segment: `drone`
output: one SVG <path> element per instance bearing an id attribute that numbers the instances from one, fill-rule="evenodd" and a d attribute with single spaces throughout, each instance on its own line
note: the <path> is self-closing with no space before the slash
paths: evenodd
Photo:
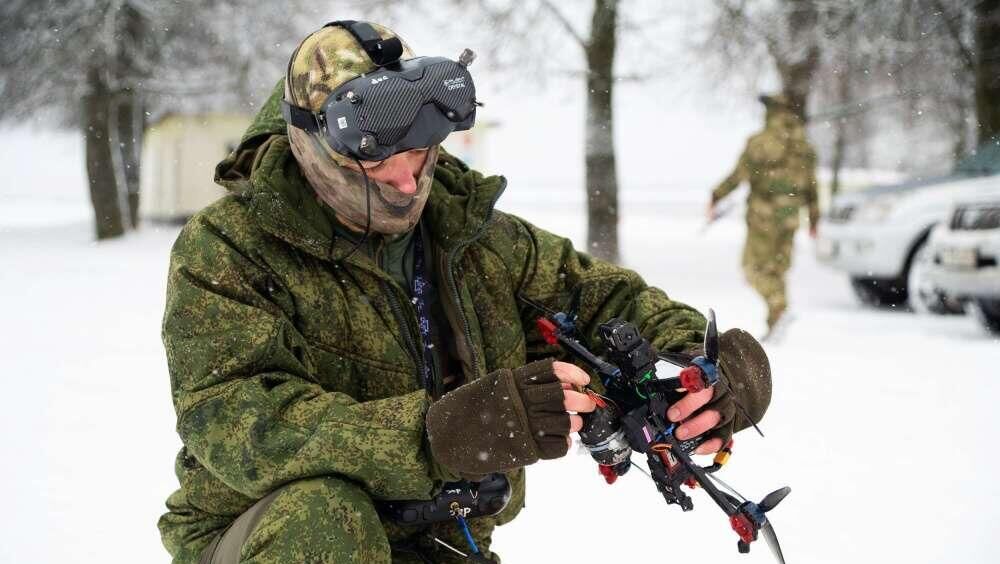
<path id="1" fill-rule="evenodd" d="M 715 475 L 730 458 L 733 442 L 731 438 L 716 455 L 711 465 L 701 466 L 692 459 L 692 453 L 704 439 L 698 438 L 681 441 L 675 436 L 676 424 L 666 418 L 667 409 L 686 394 L 700 391 L 716 385 L 729 385 L 718 372 L 719 337 L 714 310 L 708 312 L 702 355 L 693 356 L 682 353 L 658 353 L 632 323 L 614 317 L 598 327 L 603 347 L 603 358 L 586 347 L 576 328 L 580 292 L 573 295 L 567 312 L 555 311 L 523 297 L 524 301 L 543 314 L 536 319 L 536 325 L 547 344 L 559 346 L 595 372 L 604 386 L 603 394 L 588 386 L 584 390 L 598 406 L 593 413 L 582 414 L 584 423 L 579 435 L 609 485 L 634 466 L 652 480 L 668 505 L 677 505 L 684 511 L 693 510 L 693 500 L 682 488 L 702 488 L 728 518 L 731 527 L 738 536 L 737 547 L 740 554 L 749 552 L 751 543 L 763 535 L 778 563 L 784 564 L 784 558 L 774 530 L 767 516 L 791 491 L 789 487 L 778 488 L 758 502 L 749 501 Z M 661 360 L 682 368 L 676 377 L 657 378 L 655 364 Z M 645 454 L 648 473 L 631 460 L 633 453 Z M 737 407 L 759 433 L 763 434 L 735 397 Z"/>

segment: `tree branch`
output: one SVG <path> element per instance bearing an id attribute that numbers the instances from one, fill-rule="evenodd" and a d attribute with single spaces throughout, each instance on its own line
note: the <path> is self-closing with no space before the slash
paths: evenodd
<path id="1" fill-rule="evenodd" d="M 976 67 L 976 61 L 967 45 L 962 41 L 960 32 L 955 25 L 952 17 L 947 12 L 947 7 L 939 0 L 933 0 L 934 5 L 940 13 L 944 24 L 949 34 L 954 41 L 960 55 L 969 71 L 975 72 Z"/>
<path id="2" fill-rule="evenodd" d="M 585 50 L 588 48 L 588 41 L 583 38 L 573 27 L 567 18 L 561 13 L 557 7 L 548 0 L 541 0 L 541 6 L 552 14 L 557 21 L 572 38 Z"/>

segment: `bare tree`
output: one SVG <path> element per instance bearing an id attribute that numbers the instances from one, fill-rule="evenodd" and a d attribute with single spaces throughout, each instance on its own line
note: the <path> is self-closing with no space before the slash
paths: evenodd
<path id="1" fill-rule="evenodd" d="M 153 30 L 147 6 L 130 0 L 92 0 L 74 3 L 51 0 L 39 2 L 13 0 L 4 4 L 0 27 L 7 45 L 0 55 L 0 94 L 6 102 L 0 108 L 0 119 L 18 119 L 45 112 L 52 118 L 81 128 L 86 138 L 86 162 L 97 236 L 101 239 L 121 235 L 125 229 L 125 217 L 138 203 L 138 174 L 135 143 L 138 136 L 133 129 L 137 115 L 141 115 L 142 103 L 135 85 L 144 75 L 159 37 Z"/>
<path id="2" fill-rule="evenodd" d="M 305 2 L 260 5 L 249 0 L 208 0 L 200 3 L 160 2 L 149 0 L 9 0 L 0 6 L 0 36 L 5 37 L 5 49 L 0 51 L 0 120 L 18 120 L 29 116 L 44 117 L 54 124 L 77 127 L 84 133 L 88 183 L 95 217 L 97 239 L 116 237 L 138 224 L 139 194 L 139 162 L 142 134 L 149 117 L 169 112 L 237 107 L 250 112 L 252 101 L 262 99 L 279 75 L 289 53 L 280 44 L 298 38 L 306 18 L 317 9 L 298 5 Z"/>
<path id="3" fill-rule="evenodd" d="M 619 208 L 619 192 L 614 139 L 614 99 L 615 85 L 619 78 L 614 74 L 615 58 L 618 46 L 618 31 L 623 24 L 620 9 L 624 3 L 619 0 L 593 0 L 589 10 L 590 30 L 581 32 L 571 17 L 577 14 L 564 11 L 564 6 L 548 0 L 538 0 L 525 2 L 478 0 L 474 4 L 479 21 L 493 29 L 495 40 L 488 55 L 494 69 L 505 70 L 504 50 L 513 61 L 507 68 L 524 74 L 524 65 L 515 61 L 538 60 L 537 53 L 560 53 L 565 45 L 576 46 L 582 56 L 583 70 L 564 70 L 575 66 L 571 58 L 567 61 L 560 59 L 562 69 L 555 74 L 584 78 L 586 102 L 584 151 L 585 157 L 585 190 L 587 201 L 587 249 L 594 256 L 616 263 L 620 257 L 618 230 Z M 543 73 L 553 70 L 543 62 L 535 68 Z"/>
<path id="4" fill-rule="evenodd" d="M 586 112 L 584 118 L 585 191 L 587 200 L 587 249 L 594 256 L 613 262 L 619 261 L 619 190 L 614 133 L 614 104 L 615 86 L 625 81 L 644 80 L 657 73 L 656 50 L 648 48 L 658 45 L 645 35 L 662 18 L 661 12 L 667 8 L 654 2 L 611 0 L 591 0 L 585 12 L 567 9 L 567 4 L 546 0 L 529 0 L 518 2 L 511 0 L 452 0 L 452 6 L 463 14 L 462 26 L 480 26 L 490 30 L 491 41 L 486 45 L 485 59 L 493 70 L 540 81 L 552 76 L 583 80 Z M 640 57 L 641 72 L 615 70 L 622 37 L 645 42 L 645 50 Z M 372 2 L 376 14 L 392 12 L 392 2 Z M 455 23 L 442 20 L 439 24 L 444 28 Z"/>
<path id="5" fill-rule="evenodd" d="M 834 170 L 834 188 L 839 184 L 839 169 L 851 158 L 855 164 L 868 161 L 869 134 L 902 129 L 912 141 L 904 150 L 897 148 L 890 161 L 919 169 L 940 161 L 954 162 L 966 155 L 977 134 L 981 143 L 994 137 L 1000 112 L 1000 62 L 998 2 L 947 0 L 858 0 L 847 2 L 824 0 L 716 0 L 710 28 L 713 41 L 700 44 L 714 53 L 721 68 L 734 73 L 755 73 L 764 61 L 771 63 L 786 95 L 799 96 L 803 108 L 811 103 L 812 132 L 821 140 L 821 152 Z M 793 61 L 805 61 L 798 65 L 781 61 L 791 52 Z M 801 67 L 812 68 L 811 74 L 790 72 Z M 808 74 L 809 87 L 796 86 L 799 76 L 803 85 Z"/>
<path id="6" fill-rule="evenodd" d="M 1000 0 L 980 0 L 975 6 L 975 60 L 976 108 L 979 138 L 980 143 L 1000 141 Z"/>
<path id="7" fill-rule="evenodd" d="M 724 68 L 732 70 L 768 63 L 779 78 L 782 92 L 801 116 L 806 117 L 806 106 L 813 87 L 813 79 L 821 61 L 824 29 L 834 25 L 843 10 L 822 0 L 776 0 L 761 2 L 749 2 L 745 0 L 714 0 L 715 17 L 711 20 L 709 38 L 699 49 L 714 53 L 721 59 Z"/>
<path id="8" fill-rule="evenodd" d="M 618 23 L 618 0 L 595 0 L 592 14 L 590 38 L 586 40 L 574 33 L 574 38 L 584 51 L 587 63 L 587 109 L 585 159 L 588 228 L 587 243 L 589 251 L 597 257 L 614 262 L 619 260 L 618 220 L 619 216 L 618 185 L 614 138 L 614 92 L 615 78 L 613 72 L 617 42 L 616 31 Z M 549 2 L 545 3 L 554 12 L 556 8 Z"/>

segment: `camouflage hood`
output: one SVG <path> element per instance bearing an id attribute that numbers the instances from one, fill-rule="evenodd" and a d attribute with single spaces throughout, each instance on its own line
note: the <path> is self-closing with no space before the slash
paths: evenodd
<path id="1" fill-rule="evenodd" d="M 333 210 L 319 200 L 305 178 L 289 147 L 286 124 L 281 116 L 280 105 L 284 90 L 283 79 L 276 86 L 251 125 L 244 134 L 238 147 L 216 166 L 215 182 L 232 192 L 251 201 L 262 227 L 279 237 L 321 258 L 330 258 L 330 252 L 343 242 L 348 250 L 347 241 L 336 241 Z M 429 199 L 424 211 L 433 221 L 428 222 L 436 243 L 445 250 L 472 239 L 484 228 L 492 215 L 493 207 L 507 184 L 502 176 L 484 176 L 470 169 L 462 162 L 441 148 Z"/>

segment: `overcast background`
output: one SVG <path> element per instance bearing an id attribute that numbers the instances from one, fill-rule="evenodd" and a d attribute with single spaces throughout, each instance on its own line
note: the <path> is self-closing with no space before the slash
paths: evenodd
<path id="1" fill-rule="evenodd" d="M 0 345 L 8 361 L 0 410 L 6 452 L 0 474 L 7 509 L 0 514 L 0 562 L 169 562 L 154 525 L 176 483 L 171 467 L 179 446 L 160 336 L 168 252 L 180 226 L 150 220 L 100 243 L 95 237 L 79 104 L 86 91 L 82 64 L 101 50 L 79 49 L 83 63 L 59 51 L 69 32 L 45 24 L 43 70 L 62 82 L 11 97 L 0 128 Z M 789 484 L 794 492 L 772 516 L 789 562 L 995 562 L 1000 490 L 993 479 L 1000 345 L 967 317 L 922 318 L 903 311 L 865 309 L 856 302 L 843 275 L 817 264 L 811 240 L 797 240 L 789 289 L 794 320 L 784 341 L 767 346 L 775 370 L 774 401 L 763 426 L 768 439 L 743 436 L 724 478 L 752 498 Z M 744 48 L 745 64 L 733 64 L 718 47 L 738 40 L 718 34 L 719 10 L 730 2 L 622 1 L 621 46 L 616 61 L 614 136 L 621 204 L 621 262 L 680 300 L 717 311 L 721 325 L 763 334 L 765 307 L 743 279 L 738 265 L 745 231 L 739 209 L 706 231 L 703 216 L 709 190 L 731 170 L 748 136 L 762 125 L 757 93 L 782 89 L 782 80 L 753 48 Z M 403 8 L 366 2 L 420 54 L 455 57 L 466 46 L 481 54 L 472 69 L 482 102 L 479 119 L 496 125 L 479 134 L 474 166 L 507 177 L 510 185 L 499 206 L 587 247 L 583 54 L 537 1 L 523 3 L 533 14 L 506 43 L 496 44 L 497 22 L 443 1 L 409 3 Z M 574 454 L 529 468 L 528 505 L 519 519 L 496 533 L 495 547 L 506 562 L 675 560 L 713 562 L 770 562 L 762 543 L 748 557 L 736 554 L 734 537 L 723 515 L 698 491 L 692 514 L 666 506 L 650 481 L 634 471 L 613 487 L 604 485 L 588 456 Z M 240 2 L 144 2 L 117 2 L 171 20 L 170 29 L 202 37 L 189 29 L 212 21 L 207 58 L 171 46 L 164 60 L 143 54 L 145 82 L 160 76 L 142 114 L 153 124 L 170 113 L 253 111 L 276 80 L 299 38 L 328 20 L 366 18 L 358 3 L 284 3 L 239 10 Z M 854 99 L 862 108 L 888 91 L 891 100 L 853 119 L 843 190 L 950 169 L 957 141 L 975 146 L 976 121 L 955 135 L 953 111 L 929 95 L 911 98 L 912 83 L 887 85 L 881 78 Z M 0 10 L 5 51 L 0 83 L 8 94 L 19 84 L 41 84 L 13 58 L 30 56 L 31 17 L 108 14 L 105 0 L 43 3 L 10 0 Z M 836 118 L 812 120 L 809 130 L 824 163 L 820 173 L 827 191 Z M 911 56 L 942 85 L 965 84 L 938 69 L 951 61 L 948 49 L 936 47 Z M 558 2 L 567 21 L 583 34 L 589 28 L 591 2 Z M 942 11 L 912 12 L 928 37 L 947 38 Z M 857 46 L 879 53 L 911 44 L 859 32 Z M 840 106 L 827 87 L 815 87 L 809 109 L 817 117 Z M 226 82 L 249 52 L 268 58 L 247 68 L 243 83 Z M 877 15 L 926 5 L 914 2 L 884 2 Z M 134 54 L 169 35 L 156 31 L 129 48 Z M 776 0 L 751 15 L 770 27 L 765 8 L 784 4 Z M 851 71 L 861 76 L 883 68 L 874 62 Z M 204 86 L 214 81 L 228 85 L 218 92 Z"/>

